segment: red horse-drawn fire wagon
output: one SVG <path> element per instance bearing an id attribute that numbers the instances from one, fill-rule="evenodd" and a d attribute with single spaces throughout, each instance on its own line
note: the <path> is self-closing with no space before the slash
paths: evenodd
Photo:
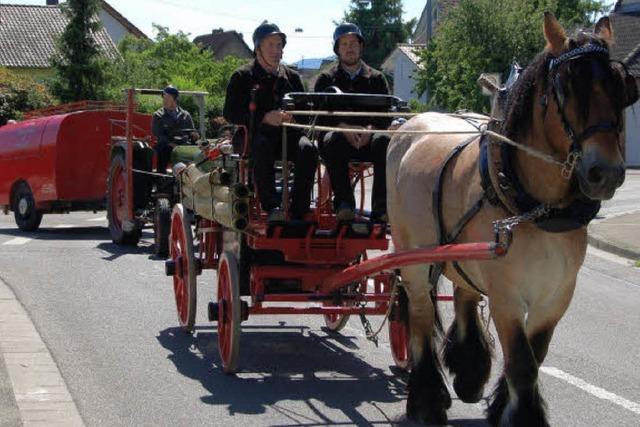
<path id="1" fill-rule="evenodd" d="M 230 373 L 237 369 L 242 322 L 255 314 L 290 315 L 316 314 L 324 316 L 326 326 L 333 331 L 340 330 L 352 314 L 361 316 L 369 337 L 375 335 L 364 317 L 370 315 L 388 315 L 392 354 L 398 366 L 406 367 L 409 361 L 406 297 L 401 289 L 398 268 L 406 265 L 450 260 L 488 259 L 504 254 L 504 246 L 496 242 L 449 245 L 399 252 L 368 259 L 368 251 L 383 251 L 389 248 L 387 224 L 371 221 L 362 209 L 354 222 L 338 223 L 332 209 L 329 181 L 322 166 L 318 167 L 313 208 L 304 220 L 270 224 L 260 206 L 252 180 L 249 138 L 245 137 L 243 153 L 234 153 L 230 142 L 207 147 L 198 162 L 174 164 L 174 173 L 180 188 L 180 200 L 174 207 L 171 220 L 170 257 L 166 262 L 166 274 L 172 277 L 179 322 L 186 332 L 194 331 L 198 276 L 206 269 L 217 269 L 217 298 L 208 305 L 208 319 L 217 323 L 219 350 L 224 371 Z M 325 110 L 324 114 L 347 114 L 348 110 L 376 114 L 402 115 L 403 105 L 396 97 L 375 95 L 315 94 L 300 93 L 287 95 L 283 107 L 298 118 L 298 124 L 310 118 L 311 126 L 295 125 L 314 131 L 313 118 Z M 283 206 L 287 212 L 289 199 L 290 165 L 284 157 L 278 177 Z M 352 185 L 363 181 L 368 164 L 351 164 Z M 360 197 L 366 197 L 362 185 Z"/>

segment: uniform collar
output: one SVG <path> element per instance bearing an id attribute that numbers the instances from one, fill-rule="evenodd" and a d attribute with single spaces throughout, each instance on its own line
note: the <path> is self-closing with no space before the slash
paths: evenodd
<path id="1" fill-rule="evenodd" d="M 365 78 L 369 78 L 371 74 L 371 68 L 361 59 L 359 68 L 357 74 L 353 75 L 347 71 L 342 67 L 340 61 L 336 66 L 336 71 L 342 73 L 349 78 L 353 80 L 359 76 L 361 76 Z"/>
<path id="2" fill-rule="evenodd" d="M 281 62 L 278 67 L 277 73 L 275 74 L 270 73 L 265 70 L 255 58 L 252 69 L 253 67 L 253 72 L 256 77 L 260 78 L 264 78 L 270 76 L 281 78 L 286 78 L 286 75 L 284 66 Z"/>

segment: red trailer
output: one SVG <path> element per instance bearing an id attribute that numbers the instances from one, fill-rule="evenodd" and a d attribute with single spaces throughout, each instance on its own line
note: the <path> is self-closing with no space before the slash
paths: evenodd
<path id="1" fill-rule="evenodd" d="M 33 113 L 29 118 L 19 123 L 6 125 L 0 128 L 0 207 L 6 215 L 13 210 L 18 228 L 29 232 L 38 229 L 43 213 L 64 213 L 76 210 L 105 210 L 105 195 L 113 135 L 125 135 L 126 107 L 119 104 L 91 102 L 81 102 Z M 141 137 L 150 134 L 151 116 L 142 114 L 134 114 L 134 135 Z"/>

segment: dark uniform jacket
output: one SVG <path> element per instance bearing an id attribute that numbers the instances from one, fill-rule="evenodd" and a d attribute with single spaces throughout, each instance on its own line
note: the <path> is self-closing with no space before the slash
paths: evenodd
<path id="1" fill-rule="evenodd" d="M 165 109 L 164 107 L 157 110 L 152 117 L 152 133 L 156 136 L 158 146 L 165 146 L 172 142 L 176 142 L 173 137 L 182 135 L 178 132 L 183 129 L 194 129 L 194 124 L 192 118 L 188 111 L 183 109 L 178 106 L 174 115 L 174 113 Z"/>
<path id="2" fill-rule="evenodd" d="M 276 75 L 269 73 L 260 66 L 258 62 L 255 60 L 235 70 L 228 84 L 223 114 L 226 120 L 237 125 L 249 126 L 250 120 L 250 114 L 249 107 L 252 89 L 256 88 L 256 108 L 254 122 L 254 132 L 261 132 L 269 136 L 280 136 L 281 128 L 260 124 L 268 111 L 280 109 L 282 100 L 285 94 L 291 92 L 303 92 L 304 88 L 299 74 L 288 67 L 281 64 Z"/>
<path id="3" fill-rule="evenodd" d="M 320 74 L 315 82 L 314 92 L 327 92 L 329 87 L 333 86 L 338 87 L 343 93 L 357 93 L 389 95 L 389 88 L 386 79 L 382 73 L 363 62 L 359 74 L 354 79 L 341 67 L 339 63 Z M 335 126 L 340 122 L 344 122 L 349 124 L 365 126 L 370 124 L 379 129 L 387 129 L 391 121 L 385 118 L 373 120 L 373 119 L 326 118 L 322 120 L 324 124 Z"/>

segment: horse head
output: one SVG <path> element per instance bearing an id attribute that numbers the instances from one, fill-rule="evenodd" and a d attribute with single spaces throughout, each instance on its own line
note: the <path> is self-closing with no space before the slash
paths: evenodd
<path id="1" fill-rule="evenodd" d="M 540 92 L 545 136 L 553 150 L 564 155 L 568 163 L 573 165 L 580 191 L 591 200 L 603 200 L 610 199 L 618 187 L 624 182 L 625 168 L 620 139 L 623 109 L 638 100 L 638 91 L 634 78 L 628 74 L 625 65 L 610 59 L 609 48 L 614 38 L 608 18 L 601 18 L 593 33 L 579 32 L 572 38 L 567 37 L 562 26 L 551 13 L 545 13 L 544 33 L 547 44 L 544 55 L 543 81 L 547 84 L 541 87 Z"/>

